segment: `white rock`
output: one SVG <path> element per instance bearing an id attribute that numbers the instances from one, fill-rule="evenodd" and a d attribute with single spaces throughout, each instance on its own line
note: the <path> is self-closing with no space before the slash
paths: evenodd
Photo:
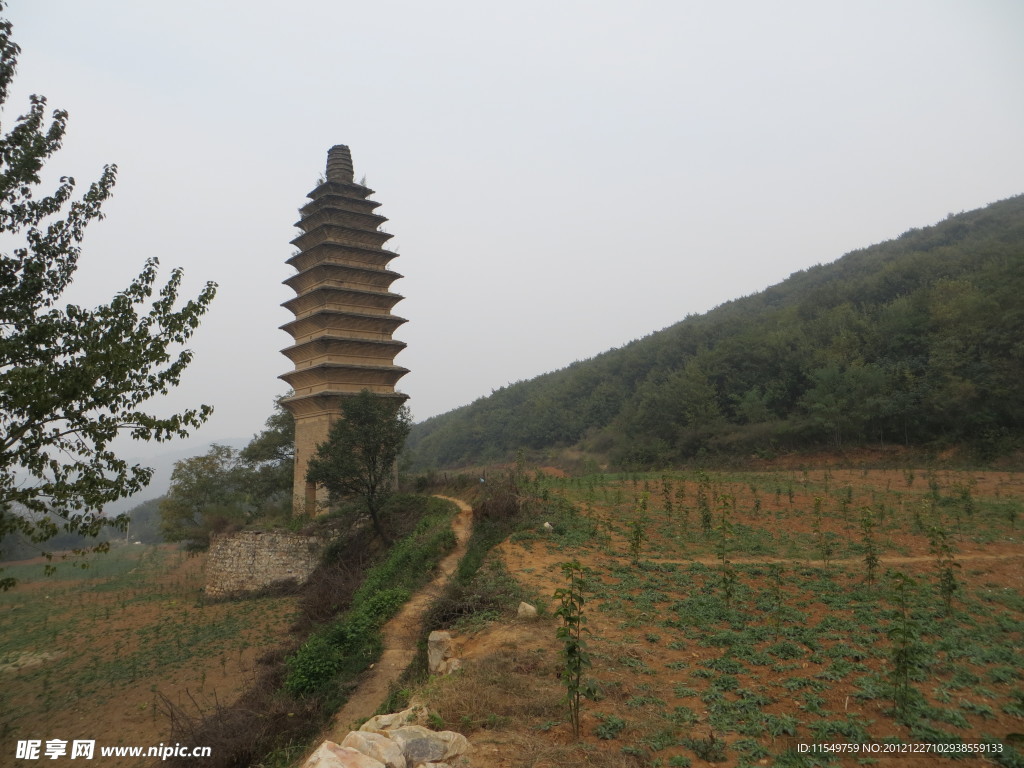
<path id="1" fill-rule="evenodd" d="M 407 768 L 407 762 L 400 746 L 395 742 L 380 733 L 357 731 L 351 731 L 341 743 L 341 747 L 350 747 L 369 757 L 376 759 L 382 763 L 388 768 Z"/>
<path id="2" fill-rule="evenodd" d="M 407 709 L 397 713 L 380 715 L 375 716 L 366 721 L 358 730 L 366 732 L 382 732 L 409 724 L 422 724 L 428 721 L 429 711 L 421 706 Z"/>
<path id="3" fill-rule="evenodd" d="M 517 616 L 520 618 L 532 619 L 537 617 L 537 608 L 527 602 L 521 602 L 518 607 L 517 612 Z"/>
<path id="4" fill-rule="evenodd" d="M 554 526 L 549 522 L 545 522 L 543 525 L 543 529 L 547 532 L 553 532 L 554 528 Z"/>
<path id="5" fill-rule="evenodd" d="M 323 742 L 313 754 L 307 759 L 302 768 L 385 768 L 385 764 L 350 747 L 343 747 L 329 740 Z"/>
<path id="6" fill-rule="evenodd" d="M 468 741 L 463 735 L 450 731 L 435 732 L 421 726 L 406 726 L 388 731 L 388 736 L 400 746 L 410 766 L 421 763 L 444 762 L 468 753 L 471 749 Z"/>
<path id="7" fill-rule="evenodd" d="M 449 632 L 441 631 L 432 631 L 428 638 L 428 669 L 431 674 L 444 674 L 442 665 L 445 661 L 453 656 L 453 646 L 452 637 Z"/>

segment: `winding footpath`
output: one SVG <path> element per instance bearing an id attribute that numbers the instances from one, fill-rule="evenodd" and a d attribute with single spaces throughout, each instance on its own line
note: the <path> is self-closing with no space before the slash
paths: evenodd
<path id="1" fill-rule="evenodd" d="M 466 550 L 471 531 L 472 510 L 469 504 L 458 499 L 437 495 L 437 497 L 453 503 L 460 509 L 452 524 L 457 542 L 456 547 L 439 563 L 438 574 L 434 580 L 414 594 L 396 615 L 383 626 L 383 651 L 378 661 L 365 675 L 345 705 L 335 716 L 327 738 L 339 742 L 362 720 L 373 716 L 387 697 L 393 684 L 414 659 L 425 613 L 455 570 Z"/>

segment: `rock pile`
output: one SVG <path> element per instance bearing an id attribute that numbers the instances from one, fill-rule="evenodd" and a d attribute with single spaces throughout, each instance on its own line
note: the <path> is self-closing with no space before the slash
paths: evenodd
<path id="1" fill-rule="evenodd" d="M 422 708 L 412 708 L 399 713 L 377 716 L 364 723 L 359 730 L 350 732 L 340 744 L 325 740 L 304 764 L 302 768 L 456 768 L 469 766 L 468 755 L 472 748 L 465 736 L 451 731 L 433 731 L 419 724 L 427 720 L 427 712 Z"/>

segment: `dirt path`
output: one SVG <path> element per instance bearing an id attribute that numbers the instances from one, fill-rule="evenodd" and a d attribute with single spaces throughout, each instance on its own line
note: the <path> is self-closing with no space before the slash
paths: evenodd
<path id="1" fill-rule="evenodd" d="M 730 557 L 729 562 L 734 565 L 801 565 L 823 567 L 825 563 L 819 558 L 782 558 L 762 557 L 754 558 Z M 696 564 L 711 566 L 719 565 L 721 561 L 719 557 L 710 555 L 704 555 L 685 559 L 661 558 L 647 558 L 651 563 L 684 566 Z M 1024 558 L 1024 553 L 1011 553 L 996 554 L 954 554 L 955 562 L 990 561 L 1001 561 Z M 540 556 L 533 552 L 520 553 L 521 564 L 515 560 L 515 564 L 524 566 L 541 564 L 550 567 L 564 561 L 564 556 L 561 552 L 548 557 Z M 926 556 L 879 556 L 879 565 L 896 565 L 935 562 L 933 554 Z M 840 558 L 829 560 L 829 566 L 863 565 L 863 558 Z M 629 557 L 602 555 L 602 560 L 624 563 L 632 562 Z M 505 552 L 506 559 L 513 560 L 515 553 Z"/>
<path id="2" fill-rule="evenodd" d="M 818 558 L 807 559 L 795 558 L 729 558 L 730 563 L 736 565 L 797 564 L 815 565 L 824 566 L 823 561 Z M 956 562 L 1005 560 L 1024 557 L 1024 553 L 1003 553 L 1001 554 L 955 554 L 954 558 Z M 879 556 L 880 565 L 893 564 L 906 564 L 934 562 L 935 556 Z M 651 562 L 685 565 L 696 563 L 707 565 L 716 565 L 720 563 L 720 558 L 716 556 L 703 556 L 689 559 L 658 559 Z M 861 565 L 864 559 L 850 558 L 830 559 L 829 564 L 833 566 L 852 565 Z"/>
<path id="3" fill-rule="evenodd" d="M 520 578 L 526 578 L 534 588 L 544 591 L 554 588 L 551 582 L 541 575 L 548 572 L 555 573 L 565 558 L 564 552 L 543 553 L 504 542 L 498 549 L 509 570 L 520 574 Z M 780 565 L 788 567 L 824 567 L 824 562 L 817 558 L 730 557 L 729 562 L 735 566 Z M 958 553 L 954 555 L 956 563 L 988 563 L 999 564 L 1024 558 L 1024 552 L 1003 551 L 999 553 Z M 645 558 L 652 564 L 685 567 L 695 564 L 714 567 L 720 565 L 720 559 L 713 555 L 701 555 L 693 558 Z M 884 555 L 879 557 L 879 567 L 935 563 L 934 555 Z M 830 567 L 863 567 L 863 558 L 840 558 L 830 560 Z M 601 564 L 615 563 L 626 564 L 631 562 L 630 557 L 600 554 Z M 523 577 L 530 572 L 534 577 Z M 583 557 L 584 565 L 589 562 Z"/>
<path id="4" fill-rule="evenodd" d="M 327 738 L 340 743 L 356 722 L 372 716 L 387 697 L 390 688 L 415 657 L 424 613 L 455 570 L 466 549 L 471 530 L 471 506 L 461 500 L 444 496 L 436 496 L 458 505 L 459 512 L 452 522 L 458 545 L 440 562 L 438 576 L 413 596 L 397 614 L 382 629 L 384 650 L 378 662 L 370 669 L 346 704 L 335 716 Z"/>

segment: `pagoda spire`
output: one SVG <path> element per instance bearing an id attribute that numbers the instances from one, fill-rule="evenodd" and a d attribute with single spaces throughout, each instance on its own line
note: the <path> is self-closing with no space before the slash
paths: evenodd
<path id="1" fill-rule="evenodd" d="M 295 417 L 294 511 L 299 514 L 315 514 L 318 501 L 316 487 L 306 481 L 307 467 L 319 444 L 326 440 L 331 425 L 341 417 L 341 400 L 365 390 L 402 401 L 408 396 L 395 390 L 395 385 L 408 370 L 394 364 L 394 358 L 406 345 L 391 335 L 405 320 L 390 311 L 403 297 L 390 291 L 391 284 L 402 276 L 386 267 L 397 254 L 384 248 L 391 235 L 378 229 L 387 219 L 373 212 L 380 203 L 367 199 L 374 191 L 354 182 L 352 158 L 348 146 L 336 145 L 327 152 L 326 179 L 308 194 L 310 201 L 300 209 L 300 218 L 296 225 L 301 232 L 291 243 L 299 250 L 287 261 L 297 272 L 284 281 L 297 294 L 283 304 L 296 318 L 281 327 L 293 337 L 294 343 L 281 351 L 294 363 L 294 370 L 280 376 L 294 391 L 282 404 Z"/>

